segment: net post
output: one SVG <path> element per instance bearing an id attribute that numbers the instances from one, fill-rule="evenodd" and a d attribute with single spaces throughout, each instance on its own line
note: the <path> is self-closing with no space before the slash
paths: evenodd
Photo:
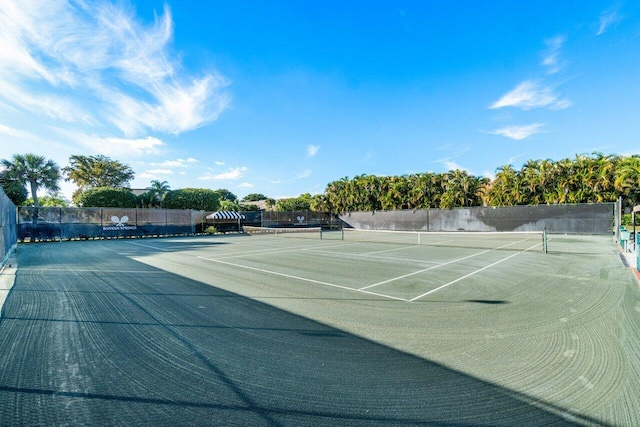
<path id="1" fill-rule="evenodd" d="M 548 253 L 548 242 L 546 226 L 543 230 L 542 236 L 543 242 L 543 253 Z"/>

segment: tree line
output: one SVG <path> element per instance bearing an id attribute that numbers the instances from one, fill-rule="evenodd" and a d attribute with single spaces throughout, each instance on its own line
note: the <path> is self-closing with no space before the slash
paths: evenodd
<path id="1" fill-rule="evenodd" d="M 421 173 L 398 176 L 359 175 L 351 179 L 347 177 L 328 183 L 324 194 L 312 195 L 305 193 L 298 197 L 276 200 L 260 194 L 251 194 L 240 200 L 227 189 L 216 190 L 192 188 L 171 190 L 167 182 L 153 181 L 143 194 L 135 196 L 128 187 L 135 174 L 130 167 L 105 156 L 71 156 L 69 166 L 61 169 L 52 161 L 33 154 L 15 155 L 12 160 L 1 160 L 0 182 L 6 194 L 19 206 L 27 201 L 27 187 L 32 197 L 29 204 L 39 205 L 37 190 L 43 188 L 54 194 L 52 203 L 61 203 L 55 196 L 60 178 L 73 182 L 79 187 L 73 195 L 73 201 L 77 206 L 114 207 L 161 207 L 175 209 L 230 210 L 258 210 L 257 206 L 247 202 L 265 200 L 267 208 L 280 211 L 307 210 L 341 213 L 352 211 L 365 211 L 492 206 L 612 202 L 622 197 L 626 206 L 640 205 L 640 156 L 605 155 L 601 153 L 591 153 L 555 161 L 549 159 L 528 161 L 518 170 L 511 165 L 499 166 L 493 179 L 473 175 L 459 169 L 443 173 Z"/>
<path id="2" fill-rule="evenodd" d="M 612 202 L 622 197 L 626 206 L 640 205 L 640 155 L 621 156 L 592 153 L 555 161 L 549 159 L 527 161 L 519 170 L 508 164 L 498 168 L 494 179 L 472 175 L 462 170 L 454 170 L 444 173 L 422 173 L 399 176 L 360 175 L 351 179 L 347 177 L 330 183 L 318 201 L 326 209 L 335 212 L 441 208 L 446 209 L 458 207 L 530 205 L 547 204 Z"/>
<path id="3" fill-rule="evenodd" d="M 91 207 L 152 208 L 160 207 L 170 209 L 192 209 L 212 211 L 221 209 L 232 210 L 240 210 L 240 202 L 234 194 L 225 189 L 214 190 L 199 188 L 188 188 L 172 190 L 166 181 L 153 180 L 142 194 L 135 195 L 129 187 L 129 183 L 135 176 L 134 172 L 128 165 L 101 155 L 94 156 L 76 155 L 71 156 L 67 167 L 61 168 L 54 162 L 41 156 L 29 153 L 14 155 L 11 160 L 4 159 L 0 161 L 0 183 L 4 191 L 16 205 L 45 206 L 66 206 L 66 202 L 59 194 L 59 180 L 73 181 L 78 187 L 71 197 L 76 206 Z M 50 195 L 38 198 L 38 189 L 45 189 Z M 242 206 L 244 210 L 258 209 L 255 205 Z"/>

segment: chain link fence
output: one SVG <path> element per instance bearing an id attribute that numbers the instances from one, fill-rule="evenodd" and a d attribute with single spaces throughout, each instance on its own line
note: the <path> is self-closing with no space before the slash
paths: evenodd
<path id="1" fill-rule="evenodd" d="M 0 267 L 4 266 L 10 254 L 14 249 L 17 243 L 16 212 L 16 207 L 0 187 Z"/>

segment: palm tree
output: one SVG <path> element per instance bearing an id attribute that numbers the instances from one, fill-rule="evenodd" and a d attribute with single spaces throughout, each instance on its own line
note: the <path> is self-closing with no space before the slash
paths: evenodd
<path id="1" fill-rule="evenodd" d="M 47 160 L 42 156 L 31 154 L 20 155 L 16 153 L 11 161 L 3 159 L 1 162 L 4 167 L 7 178 L 14 180 L 24 186 L 28 184 L 35 208 L 39 206 L 37 193 L 38 189 L 43 188 L 49 191 L 54 192 L 59 191 L 58 181 L 61 177 L 59 168 L 55 162 L 51 160 Z"/>
<path id="2" fill-rule="evenodd" d="M 502 166 L 497 169 L 496 177 L 489 187 L 485 191 L 485 200 L 489 206 L 505 206 L 517 204 L 515 198 L 514 189 L 520 187 L 516 184 L 517 174 L 511 164 Z"/>
<path id="3" fill-rule="evenodd" d="M 461 207 L 480 206 L 482 203 L 482 193 L 489 182 L 488 178 L 473 176 L 462 170 L 458 169 L 449 172 L 446 176 L 445 190 L 442 196 L 440 206 L 441 208 L 448 209 L 455 207 Z"/>
<path id="4" fill-rule="evenodd" d="M 160 207 L 162 207 L 162 203 L 166 195 L 170 191 L 170 187 L 167 181 L 163 181 L 161 182 L 157 180 L 151 180 L 151 186 L 146 189 L 153 193 L 155 197 L 159 202 Z"/>
<path id="5" fill-rule="evenodd" d="M 640 204 L 640 156 L 633 156 L 624 158 L 620 161 L 618 169 L 616 173 L 615 186 L 628 200 L 631 205 L 635 205 Z"/>

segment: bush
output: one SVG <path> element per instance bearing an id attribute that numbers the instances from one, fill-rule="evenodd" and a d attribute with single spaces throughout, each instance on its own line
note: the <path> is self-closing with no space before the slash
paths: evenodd
<path id="1" fill-rule="evenodd" d="M 136 208 L 137 197 L 128 189 L 121 188 L 101 187 L 91 188 L 82 192 L 78 199 L 78 203 L 83 207 L 106 207 L 129 208 Z"/>
<path id="2" fill-rule="evenodd" d="M 204 230 L 204 233 L 209 234 L 215 234 L 217 233 L 217 229 L 211 225 Z"/>
<path id="3" fill-rule="evenodd" d="M 632 221 L 632 214 L 623 214 L 621 218 L 621 225 L 626 226 L 633 226 Z M 640 215 L 636 214 L 636 226 L 640 225 Z"/>
<path id="4" fill-rule="evenodd" d="M 217 211 L 220 207 L 219 194 L 211 189 L 188 188 L 170 191 L 165 195 L 163 203 L 163 208 L 172 209 L 189 209 L 209 211 Z"/>

